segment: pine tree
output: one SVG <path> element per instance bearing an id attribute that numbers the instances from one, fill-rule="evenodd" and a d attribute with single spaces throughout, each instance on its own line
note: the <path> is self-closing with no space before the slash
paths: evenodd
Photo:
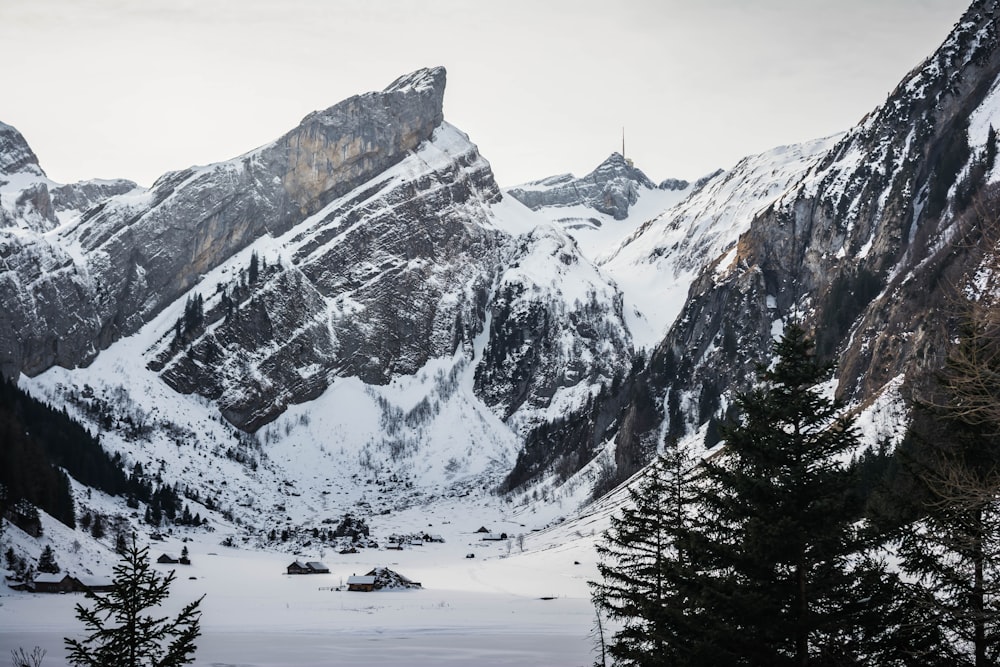
<path id="1" fill-rule="evenodd" d="M 18 556 L 14 552 L 12 547 L 8 547 L 7 551 L 5 553 L 5 561 L 7 569 L 12 570 L 16 570 L 18 566 L 20 560 Z"/>
<path id="2" fill-rule="evenodd" d="M 987 170 L 992 170 L 995 164 L 998 147 L 998 141 L 997 132 L 991 123 L 988 129 L 987 141 L 986 146 L 985 166 Z"/>
<path id="3" fill-rule="evenodd" d="M 638 484 L 629 488 L 630 501 L 619 516 L 612 517 L 611 524 L 598 545 L 600 581 L 590 582 L 593 600 L 598 612 L 622 623 L 622 628 L 613 634 L 607 650 L 617 665 L 682 665 L 691 632 L 688 621 L 692 561 L 686 545 L 691 498 L 690 479 L 694 464 L 686 449 L 674 446 L 646 469 Z"/>
<path id="4" fill-rule="evenodd" d="M 89 633 L 84 640 L 65 638 L 70 664 L 88 667 L 174 667 L 194 662 L 195 641 L 200 634 L 200 598 L 184 606 L 175 618 L 146 615 L 145 611 L 158 607 L 169 595 L 169 588 L 175 576 L 172 571 L 164 578 L 151 568 L 146 547 L 139 549 L 134 540 L 122 560 L 116 567 L 112 591 L 103 595 L 86 594 L 93 603 L 92 609 L 76 604 L 76 617 L 84 623 Z"/>
<path id="5" fill-rule="evenodd" d="M 105 536 L 106 532 L 102 515 L 94 513 L 90 531 L 93 538 L 99 540 Z"/>
<path id="6" fill-rule="evenodd" d="M 115 552 L 121 556 L 125 556 L 128 552 L 128 543 L 125 534 L 122 530 L 117 530 L 115 538 Z"/>
<path id="7" fill-rule="evenodd" d="M 257 282 L 259 274 L 259 260 L 257 252 L 255 250 L 251 256 L 248 275 L 248 280 L 251 285 L 255 284 Z"/>
<path id="8" fill-rule="evenodd" d="M 871 634 L 879 632 L 891 582 L 876 559 L 860 557 L 869 545 L 857 526 L 861 504 L 852 495 L 853 473 L 843 462 L 859 444 L 854 422 L 836 402 L 825 397 L 817 386 L 831 375 L 832 367 L 817 362 L 813 344 L 800 326 L 791 323 L 775 346 L 777 360 L 772 367 L 758 369 L 759 387 L 740 396 L 736 404 L 740 419 L 722 430 L 726 444 L 720 455 L 704 463 L 699 499 L 701 523 L 692 534 L 691 547 L 699 556 L 696 664 L 767 665 L 856 664 Z"/>
<path id="9" fill-rule="evenodd" d="M 37 571 L 45 573 L 56 573 L 60 572 L 60 568 L 55 559 L 54 553 L 50 545 L 46 545 L 41 553 L 37 566 Z"/>

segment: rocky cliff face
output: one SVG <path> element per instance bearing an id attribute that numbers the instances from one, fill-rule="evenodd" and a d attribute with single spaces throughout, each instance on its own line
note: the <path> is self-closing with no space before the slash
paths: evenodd
<path id="1" fill-rule="evenodd" d="M 489 167 L 461 132 L 442 124 L 428 142 L 397 165 L 332 202 L 273 242 L 273 254 L 262 250 L 256 269 L 243 257 L 215 272 L 204 293 L 199 289 L 187 299 L 204 299 L 196 323 L 179 319 L 149 352 L 150 364 L 170 386 L 183 393 L 198 393 L 216 401 L 227 420 L 251 432 L 281 414 L 288 405 L 317 397 L 336 376 L 354 376 L 369 384 L 384 384 L 397 375 L 414 374 L 431 359 L 450 356 L 457 350 L 471 349 L 471 341 L 481 329 L 488 295 L 497 269 L 502 235 L 489 224 L 488 206 L 500 198 Z"/>
<path id="2" fill-rule="evenodd" d="M 51 199 L 56 212 L 72 211 L 77 212 L 85 212 L 103 201 L 112 197 L 130 192 L 136 189 L 137 185 L 133 182 L 125 179 L 102 180 L 91 180 L 65 185 L 50 188 Z"/>
<path id="3" fill-rule="evenodd" d="M 87 271 L 104 287 L 98 306 L 102 328 L 101 345 L 132 332 L 194 285 L 200 276 L 264 234 L 278 235 L 398 162 L 429 137 L 441 121 L 445 73 L 443 69 L 424 70 L 394 82 L 382 92 L 355 96 L 322 112 L 312 113 L 296 128 L 273 143 L 228 162 L 164 175 L 140 198 L 113 199 L 89 212 L 67 236 L 68 241 L 79 244 L 87 258 Z"/>
<path id="4" fill-rule="evenodd" d="M 22 135 L 13 127 L 4 123 L 0 122 L 0 174 L 9 175 L 25 172 L 38 176 L 45 176 L 40 167 L 36 156 Z"/>
<path id="5" fill-rule="evenodd" d="M 298 127 L 272 143 L 227 162 L 165 174 L 148 191 L 113 181 L 19 190 L 47 223 L 28 226 L 25 207 L 10 210 L 20 227 L 0 249 L 5 262 L 0 287 L 15 306 L 0 327 L 6 373 L 37 373 L 54 364 L 70 367 L 87 363 L 121 337 L 138 332 L 145 366 L 173 390 L 211 400 L 229 423 L 253 433 L 293 406 L 317 398 L 339 378 L 356 378 L 369 387 L 381 386 L 450 358 L 458 369 L 476 365 L 476 393 L 514 429 L 522 431 L 555 411 L 584 404 L 630 360 L 631 339 L 623 322 L 621 293 L 581 254 L 572 239 L 512 201 L 498 208 L 502 198 L 489 166 L 466 136 L 442 120 L 445 71 L 438 67 L 402 77 L 380 92 L 357 96 L 306 117 Z M 510 227 L 503 218 L 508 215 L 527 220 Z M 47 225 L 61 225 L 57 234 L 43 234 Z"/>
<path id="6" fill-rule="evenodd" d="M 632 166 L 621 154 L 616 152 L 584 178 L 577 178 L 570 174 L 555 176 L 509 189 L 507 193 L 534 210 L 543 207 L 585 205 L 620 220 L 626 218 L 630 206 L 636 203 L 640 188 L 652 189 L 656 187 L 642 171 Z"/>
<path id="7" fill-rule="evenodd" d="M 193 286 L 199 277 L 264 234 L 279 235 L 347 192 L 401 161 L 441 124 L 445 71 L 439 67 L 400 78 L 381 92 L 356 96 L 322 112 L 311 114 L 296 128 L 272 144 L 225 163 L 166 174 L 148 191 L 133 190 L 128 182 L 94 182 L 50 190 L 48 182 L 21 189 L 6 218 L 24 228 L 43 233 L 58 225 L 56 214 L 61 208 L 90 205 L 107 193 L 130 191 L 91 207 L 56 239 L 8 239 L 3 252 L 7 268 L 0 277 L 8 302 L 18 304 L 0 331 L 4 373 L 36 373 L 53 364 L 72 366 L 89 363 L 97 352 L 118 338 L 131 333 Z M 33 154 L 17 131 L 4 125 L 0 153 L 7 171 L 44 177 Z M 58 265 L 61 277 L 44 268 Z"/>
<path id="8" fill-rule="evenodd" d="M 624 319 L 622 294 L 582 255 L 573 239 L 554 227 L 541 227 L 517 239 L 489 306 L 489 338 L 476 377 L 477 394 L 522 433 L 541 423 L 562 417 L 568 408 L 577 408 L 626 371 L 632 360 L 631 337 Z"/>
<path id="9" fill-rule="evenodd" d="M 0 318 L 0 376 L 11 377 L 22 371 L 37 372 L 54 364 L 74 365 L 95 355 L 99 326 L 93 298 L 93 287 L 86 271 L 74 255 L 74 249 L 47 233 L 79 217 L 87 208 L 109 196 L 132 190 L 137 186 L 129 181 L 89 181 L 61 186 L 48 179 L 22 135 L 13 127 L 0 123 L 0 300 L 5 306 L 4 316 Z"/>
<path id="10" fill-rule="evenodd" d="M 989 125 L 1000 120 L 994 96 L 1000 71 L 997 1 L 975 2 L 940 49 L 901 83 L 886 103 L 841 139 L 780 198 L 755 216 L 733 252 L 706 267 L 695 281 L 677 323 L 653 355 L 652 365 L 673 369 L 652 384 L 658 398 L 654 416 L 634 419 L 641 426 L 620 432 L 619 451 L 636 450 L 657 432 L 688 429 L 718 417 L 732 392 L 747 387 L 756 361 L 768 355 L 774 328 L 787 318 L 802 319 L 816 334 L 820 354 L 839 359 L 839 393 L 860 403 L 871 398 L 893 378 L 938 364 L 947 330 L 949 291 L 975 263 L 979 245 L 977 203 L 989 198 L 997 144 Z"/>

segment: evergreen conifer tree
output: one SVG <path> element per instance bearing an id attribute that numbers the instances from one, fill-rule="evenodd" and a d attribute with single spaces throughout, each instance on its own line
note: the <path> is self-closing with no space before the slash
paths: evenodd
<path id="1" fill-rule="evenodd" d="M 687 451 L 679 446 L 672 446 L 644 472 L 641 480 L 629 489 L 629 502 L 617 516 L 612 517 L 610 526 L 598 546 L 600 581 L 590 582 L 593 600 L 600 613 L 623 624 L 609 641 L 608 652 L 618 665 L 664 666 L 683 664 L 692 630 L 688 624 L 692 558 L 685 545 L 691 510 L 691 473 L 695 464 Z"/>
<path id="2" fill-rule="evenodd" d="M 76 604 L 76 617 L 84 623 L 89 634 L 82 640 L 68 638 L 64 640 L 69 652 L 68 660 L 71 664 L 88 667 L 174 667 L 194 662 L 195 641 L 200 634 L 200 598 L 184 606 L 175 618 L 148 615 L 146 611 L 158 607 L 169 595 L 169 588 L 175 576 L 172 570 L 165 578 L 150 567 L 147 547 L 138 548 L 133 537 L 132 543 L 122 560 L 115 568 L 112 592 L 102 595 L 86 594 L 93 603 L 92 609 Z"/>
<path id="3" fill-rule="evenodd" d="M 98 540 L 102 539 L 106 533 L 104 522 L 102 515 L 95 513 L 91 523 L 90 530 L 92 537 Z"/>
<path id="4" fill-rule="evenodd" d="M 115 552 L 121 556 L 125 556 L 128 552 L 128 543 L 125 534 L 122 530 L 117 530 L 115 537 Z"/>
<path id="5" fill-rule="evenodd" d="M 255 250 L 251 256 L 248 274 L 249 272 L 248 280 L 251 285 L 255 284 L 257 282 L 259 274 L 259 260 L 257 252 Z"/>
<path id="6" fill-rule="evenodd" d="M 776 360 L 772 367 L 758 370 L 759 386 L 737 399 L 739 420 L 723 429 L 726 444 L 720 455 L 705 462 L 699 486 L 699 524 L 691 535 L 690 547 L 699 559 L 697 618 L 692 664 L 752 665 L 757 666 L 858 664 L 873 634 L 881 633 L 882 613 L 892 583 L 876 559 L 859 557 L 870 546 L 856 524 L 861 514 L 858 501 L 852 497 L 853 473 L 844 462 L 859 443 L 853 420 L 838 403 L 824 396 L 818 385 L 830 376 L 832 368 L 817 361 L 813 344 L 800 326 L 791 323 L 775 346 Z"/>
<path id="7" fill-rule="evenodd" d="M 55 559 L 54 553 L 50 545 L 46 545 L 41 553 L 37 566 L 37 571 L 45 573 L 56 573 L 60 572 L 60 568 Z"/>

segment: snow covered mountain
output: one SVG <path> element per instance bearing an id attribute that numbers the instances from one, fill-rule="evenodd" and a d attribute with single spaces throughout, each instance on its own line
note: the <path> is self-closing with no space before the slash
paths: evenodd
<path id="1" fill-rule="evenodd" d="M 126 180 L 97 180 L 61 185 L 49 180 L 23 136 L 13 127 L 0 122 L 0 285 L 0 296 L 7 309 L 0 323 L 0 375 L 9 377 L 23 370 L 37 372 L 55 363 L 74 364 L 97 353 L 93 343 L 100 335 L 94 324 L 93 305 L 88 296 L 87 281 L 69 248 L 48 234 L 79 219 L 82 212 L 112 196 L 136 190 L 136 184 Z"/>
<path id="2" fill-rule="evenodd" d="M 534 210 L 546 207 L 572 207 L 582 205 L 611 216 L 616 220 L 622 220 L 628 215 L 629 207 L 635 204 L 643 190 L 651 190 L 656 187 L 645 174 L 619 153 L 615 152 L 587 176 L 576 178 L 571 174 L 562 174 L 508 189 L 509 194 Z M 687 187 L 687 183 L 671 181 L 665 189 L 682 190 Z"/>
<path id="3" fill-rule="evenodd" d="M 303 530 L 349 509 L 374 517 L 435 498 L 502 491 L 534 508 L 536 497 L 576 505 L 639 470 L 670 436 L 700 438 L 753 376 L 753 365 L 768 354 L 773 334 L 788 317 L 802 318 L 816 332 L 822 354 L 839 361 L 839 394 L 859 406 L 892 404 L 905 378 L 938 362 L 948 328 L 945 294 L 974 271 L 985 254 L 980 212 L 996 201 L 1000 57 L 997 1 L 976 1 L 940 50 L 909 75 L 882 106 L 844 135 L 768 151 L 699 181 L 654 183 L 616 153 L 586 177 L 558 176 L 502 192 L 474 143 L 442 117 L 445 71 L 428 68 L 314 114 L 278 140 L 235 159 L 164 175 L 147 191 L 121 181 L 60 186 L 47 180 L 25 140 L 12 128 L 0 125 L 0 292 L 10 309 L 0 321 L 0 372 L 102 432 L 104 446 L 222 512 L 255 540 L 283 526 Z"/>
<path id="4" fill-rule="evenodd" d="M 495 486 L 512 467 L 525 432 L 562 412 L 581 408 L 631 364 L 632 347 L 618 288 L 584 256 L 571 236 L 498 190 L 488 164 L 468 137 L 442 119 L 445 71 L 436 67 L 402 77 L 380 92 L 357 96 L 316 114 L 276 141 L 229 161 L 166 174 L 148 190 L 132 187 L 51 224 L 33 225 L 34 209 L 11 209 L 1 281 L 14 308 L 5 319 L 4 368 L 30 390 L 103 432 L 104 447 L 200 497 L 238 521 L 251 516 L 301 520 L 328 505 L 329 485 L 350 487 L 361 474 L 394 479 L 418 494 Z M 44 178 L 26 143 L 11 129 L 9 168 Z M 296 511 L 267 490 L 295 486 Z M 414 501 L 404 493 L 392 505 Z"/>
<path id="5" fill-rule="evenodd" d="M 899 403 L 900 387 L 939 365 L 954 321 L 954 296 L 978 271 L 981 261 L 995 252 L 988 230 L 996 212 L 998 171 L 995 158 L 999 146 L 994 128 L 1000 125 L 1000 54 L 998 2 L 976 1 L 937 52 L 910 73 L 882 105 L 846 134 L 806 161 L 775 200 L 753 212 L 737 244 L 699 268 L 676 321 L 653 352 L 647 370 L 639 381 L 652 397 L 647 407 L 630 406 L 620 418 L 627 427 L 616 433 L 616 451 L 623 478 L 668 436 L 693 432 L 721 417 L 735 391 L 745 389 L 757 362 L 768 355 L 775 330 L 790 316 L 801 320 L 815 332 L 820 353 L 838 362 L 837 395 L 861 407 L 890 394 Z"/>

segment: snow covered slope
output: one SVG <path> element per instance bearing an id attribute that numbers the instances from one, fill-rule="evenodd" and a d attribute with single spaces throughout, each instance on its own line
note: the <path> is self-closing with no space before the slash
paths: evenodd
<path id="1" fill-rule="evenodd" d="M 749 229 L 752 218 L 780 197 L 834 145 L 836 138 L 828 138 L 791 146 L 779 147 L 765 153 L 745 158 L 727 172 L 713 177 L 664 212 L 643 222 L 637 230 L 607 254 L 596 258 L 602 269 L 613 278 L 625 294 L 629 325 L 639 347 L 648 348 L 659 342 L 678 315 L 688 295 L 689 288 L 703 268 L 718 261 L 723 265 L 732 258 L 723 257 L 734 249 L 739 236 Z"/>
<path id="2" fill-rule="evenodd" d="M 206 509 L 216 508 L 260 539 L 287 524 L 303 531 L 350 510 L 373 516 L 421 502 L 421 498 L 494 488 L 511 469 L 529 427 L 583 407 L 631 365 L 631 339 L 622 314 L 622 294 L 561 229 L 497 190 L 488 164 L 467 136 L 438 117 L 445 73 L 435 68 L 404 77 L 384 91 L 354 98 L 315 115 L 280 140 L 232 160 L 165 175 L 149 191 L 136 190 L 105 200 L 47 239 L 79 286 L 74 293 L 89 309 L 66 308 L 84 327 L 120 309 L 123 317 L 101 331 L 82 357 L 20 381 L 24 387 L 103 432 L 104 447 L 121 454 L 129 470 L 137 464 Z M 394 137 L 368 136 L 388 112 L 419 129 L 416 139 L 396 127 Z M 305 145 L 353 157 L 319 169 Z M 392 141 L 393 161 L 367 154 Z M 368 481 L 380 491 L 365 494 Z"/>
<path id="3" fill-rule="evenodd" d="M 690 291 L 665 339 L 655 346 L 649 367 L 670 372 L 650 373 L 643 383 L 654 398 L 647 408 L 634 408 L 621 420 L 629 425 L 616 435 L 620 460 L 642 460 L 640 453 L 666 436 L 694 430 L 720 417 L 733 394 L 749 387 L 756 363 L 769 356 L 774 334 L 788 317 L 802 321 L 815 335 L 819 354 L 838 363 L 837 397 L 863 406 L 905 377 L 906 385 L 939 366 L 954 323 L 955 288 L 963 286 L 996 251 L 983 223 L 995 218 L 997 200 L 995 157 L 1000 147 L 988 126 L 997 122 L 995 94 L 1000 76 L 1000 8 L 995 0 L 974 2 L 938 51 L 911 72 L 882 105 L 835 142 L 813 145 L 822 153 L 797 158 L 803 168 L 768 205 L 749 210 L 738 242 L 723 256 L 696 272 Z"/>

